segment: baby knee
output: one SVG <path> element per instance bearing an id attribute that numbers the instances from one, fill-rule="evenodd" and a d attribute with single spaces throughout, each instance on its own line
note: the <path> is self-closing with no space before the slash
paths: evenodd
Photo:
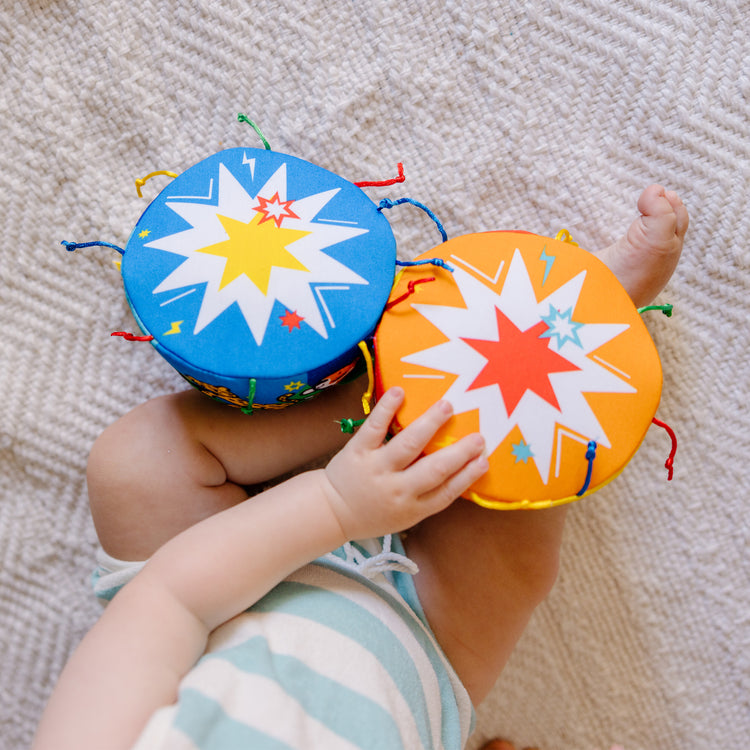
<path id="1" fill-rule="evenodd" d="M 137 407 L 106 428 L 93 445 L 88 459 L 87 474 L 90 502 L 94 505 L 100 502 L 118 502 L 118 498 L 135 500 L 142 495 L 165 494 L 170 487 L 177 486 L 182 490 L 223 484 L 227 479 L 221 463 L 206 450 L 194 433 L 193 424 L 181 407 L 181 401 L 178 395 L 155 398 Z"/>
<path id="2" fill-rule="evenodd" d="M 240 489 L 227 483 L 223 466 L 195 436 L 194 422 L 184 414 L 179 397 L 165 396 L 145 403 L 124 416 L 105 430 L 95 442 L 90 453 L 87 470 L 89 501 L 94 524 L 103 547 L 109 554 L 124 560 L 145 559 L 165 541 L 194 523 L 246 496 Z"/>
<path id="3" fill-rule="evenodd" d="M 90 452 L 87 467 L 87 477 L 90 493 L 100 488 L 113 489 L 127 489 L 131 485 L 135 485 L 143 476 L 151 473 L 152 465 L 158 458 L 155 443 L 164 432 L 164 410 L 169 407 L 158 399 L 142 405 L 125 415 L 104 430 L 94 443 Z"/>

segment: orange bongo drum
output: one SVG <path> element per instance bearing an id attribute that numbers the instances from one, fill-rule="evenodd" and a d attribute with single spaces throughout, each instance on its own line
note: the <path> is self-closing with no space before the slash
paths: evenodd
<path id="1" fill-rule="evenodd" d="M 655 414 L 661 395 L 662 375 L 658 353 L 637 309 L 611 271 L 595 256 L 573 244 L 523 232 L 489 232 L 456 237 L 416 260 L 437 259 L 445 265 L 409 265 L 398 277 L 375 337 L 376 386 L 378 394 L 398 384 L 407 394 L 394 423 L 397 430 L 410 423 L 434 402 L 444 397 L 454 405 L 454 415 L 425 449 L 428 454 L 477 430 L 485 437 L 490 469 L 465 496 L 483 506 L 500 509 L 541 508 L 573 501 L 603 486 L 622 470 L 639 446 Z"/>

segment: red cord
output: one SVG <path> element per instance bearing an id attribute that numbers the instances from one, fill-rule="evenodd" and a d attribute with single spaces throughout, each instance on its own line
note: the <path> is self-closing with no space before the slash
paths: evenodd
<path id="1" fill-rule="evenodd" d="M 111 332 L 111 336 L 119 336 L 123 337 L 126 341 L 140 341 L 144 342 L 151 341 L 155 338 L 151 335 L 145 336 L 137 336 L 128 332 L 120 331 Z"/>
<path id="2" fill-rule="evenodd" d="M 389 310 L 393 307 L 406 299 L 413 294 L 415 291 L 414 287 L 418 284 L 435 281 L 435 277 L 428 277 L 419 279 L 408 281 L 408 291 L 403 294 L 399 297 L 393 300 L 386 305 L 385 310 Z"/>
<path id="3" fill-rule="evenodd" d="M 398 177 L 383 181 L 369 181 L 355 182 L 354 184 L 358 187 L 388 186 L 404 182 L 405 178 L 403 164 L 399 162 L 397 166 L 398 170 Z"/>
<path id="4" fill-rule="evenodd" d="M 666 430 L 672 441 L 672 447 L 669 456 L 664 465 L 668 472 L 668 481 L 673 479 L 673 465 L 677 447 L 677 440 L 675 432 L 665 423 L 653 417 L 653 423 Z"/>

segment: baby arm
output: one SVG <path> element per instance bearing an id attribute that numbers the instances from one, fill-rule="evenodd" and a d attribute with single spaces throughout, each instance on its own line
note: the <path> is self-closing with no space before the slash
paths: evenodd
<path id="1" fill-rule="evenodd" d="M 179 682 L 202 654 L 210 631 L 250 606 L 294 570 L 349 540 L 399 531 L 446 507 L 487 469 L 481 438 L 476 434 L 427 457 L 418 458 L 427 441 L 452 413 L 447 403 L 439 402 L 387 444 L 383 443 L 391 421 L 404 396 L 400 389 L 393 389 L 384 395 L 362 428 L 324 470 L 308 472 L 191 527 L 160 548 L 137 577 L 118 594 L 78 648 L 65 669 L 40 724 L 33 750 L 130 748 L 155 709 L 175 701 Z"/>

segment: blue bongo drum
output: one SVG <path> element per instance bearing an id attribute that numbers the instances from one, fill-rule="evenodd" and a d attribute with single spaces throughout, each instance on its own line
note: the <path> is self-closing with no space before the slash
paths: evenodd
<path id="1" fill-rule="evenodd" d="M 330 171 L 296 157 L 265 149 L 233 148 L 212 155 L 178 176 L 151 202 L 137 222 L 122 256 L 122 276 L 127 298 L 139 325 L 161 355 L 194 386 L 211 396 L 244 409 L 279 408 L 306 399 L 343 378 L 355 365 L 359 354 L 358 343 L 373 334 L 393 284 L 396 246 L 389 223 L 362 189 Z"/>

